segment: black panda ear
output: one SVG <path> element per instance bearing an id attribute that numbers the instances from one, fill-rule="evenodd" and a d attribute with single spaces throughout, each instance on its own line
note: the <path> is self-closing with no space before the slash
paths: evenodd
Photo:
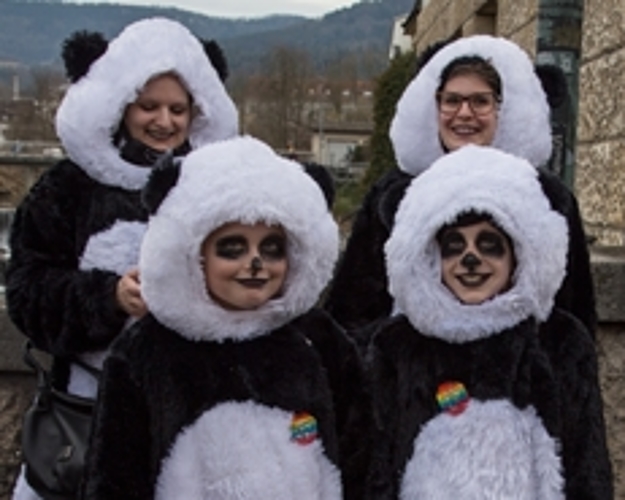
<path id="1" fill-rule="evenodd" d="M 421 69 L 427 64 L 438 51 L 450 43 L 454 38 L 448 38 L 441 40 L 437 41 L 429 45 L 421 52 L 417 58 L 415 66 L 414 75 L 415 77 Z"/>
<path id="2" fill-rule="evenodd" d="M 380 200 L 377 208 L 379 217 L 382 222 L 389 232 L 392 230 L 394 223 L 394 219 L 399 205 L 403 198 L 408 187 L 414 178 L 406 174 L 400 177 L 388 186 Z"/>
<path id="3" fill-rule="evenodd" d="M 546 94 L 549 106 L 553 109 L 558 107 L 564 103 L 568 97 L 568 88 L 565 75 L 561 68 L 552 64 L 540 64 L 535 66 L 535 72 L 540 81 L 543 88 Z"/>
<path id="4" fill-rule="evenodd" d="M 66 69 L 66 75 L 73 84 L 85 75 L 86 75 L 93 62 L 105 53 L 108 47 L 108 43 L 104 38 L 102 34 L 97 32 L 79 31 L 74 33 L 63 42 L 62 55 Z"/>
<path id="5" fill-rule="evenodd" d="M 303 163 L 304 170 L 320 187 L 325 197 L 328 209 L 332 208 L 335 196 L 335 188 L 333 179 L 327 168 L 322 165 L 315 163 Z"/>
<path id="6" fill-rule="evenodd" d="M 207 55 L 222 82 L 225 82 L 228 76 L 228 67 L 226 58 L 221 48 L 215 40 L 206 40 L 200 39 L 205 52 Z"/>
<path id="7" fill-rule="evenodd" d="M 148 181 L 142 191 L 142 202 L 151 215 L 155 213 L 169 192 L 178 182 L 182 160 L 174 157 L 173 153 L 168 152 L 159 159 L 155 164 L 150 174 Z"/>

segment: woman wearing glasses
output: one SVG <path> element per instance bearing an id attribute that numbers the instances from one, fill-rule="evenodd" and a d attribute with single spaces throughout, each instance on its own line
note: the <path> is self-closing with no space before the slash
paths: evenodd
<path id="1" fill-rule="evenodd" d="M 527 54 L 515 44 L 507 40 L 484 35 L 476 35 L 445 44 L 429 56 L 398 102 L 390 130 L 390 136 L 399 168 L 389 172 L 377 182 L 366 196 L 354 222 L 349 240 L 326 302 L 326 308 L 343 326 L 352 331 L 358 342 L 365 347 L 376 321 L 393 313 L 394 305 L 388 292 L 384 250 L 392 226 L 396 208 L 410 180 L 428 168 L 436 159 L 467 144 L 488 145 L 528 160 L 537 170 L 538 178 L 552 206 L 567 218 L 570 236 L 567 260 L 567 275 L 556 297 L 556 305 L 579 318 L 590 331 L 594 331 L 596 319 L 593 287 L 586 241 L 576 200 L 566 186 L 553 174 L 543 168 L 551 157 L 552 139 L 550 120 L 550 106 L 567 97 L 561 73 L 545 67 L 535 68 Z M 543 88 L 552 90 L 548 96 Z"/>

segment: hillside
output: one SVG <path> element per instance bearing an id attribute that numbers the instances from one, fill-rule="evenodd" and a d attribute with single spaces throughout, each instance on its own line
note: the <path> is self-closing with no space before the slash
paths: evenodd
<path id="1" fill-rule="evenodd" d="M 138 19 L 157 15 L 170 17 L 183 23 L 200 37 L 217 39 L 222 46 L 230 63 L 232 74 L 249 74 L 257 70 L 264 57 L 275 46 L 286 46 L 308 51 L 316 67 L 320 68 L 346 53 L 356 55 L 367 61 L 367 72 L 375 72 L 384 67 L 394 17 L 412 9 L 414 0 L 362 0 L 349 7 L 332 12 L 319 19 L 309 19 L 297 16 L 274 16 L 252 19 L 227 19 L 210 17 L 174 8 L 143 7 L 111 4 L 78 4 L 38 1 L 0 0 L 0 61 L 14 61 L 30 66 L 60 63 L 59 54 L 62 41 L 72 32 L 81 29 L 101 32 L 109 39 L 127 24 Z"/>
<path id="2" fill-rule="evenodd" d="M 156 16 L 165 16 L 179 21 L 187 26 L 199 36 L 221 40 L 278 30 L 305 21 L 304 17 L 290 16 L 273 16 L 264 18 L 234 20 L 209 17 L 179 9 L 108 4 L 75 4 L 63 3 L 4 1 L 0 0 L 0 60 L 13 60 L 27 65 L 48 64 L 58 61 L 61 43 L 71 33 L 77 30 L 99 31 L 109 38 L 113 37 L 127 24 L 142 18 Z"/>

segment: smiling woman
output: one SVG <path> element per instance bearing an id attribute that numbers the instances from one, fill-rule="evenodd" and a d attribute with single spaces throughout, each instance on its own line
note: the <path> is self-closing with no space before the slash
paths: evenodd
<path id="1" fill-rule="evenodd" d="M 192 118 L 192 98 L 175 72 L 152 77 L 139 93 L 135 101 L 129 104 L 124 114 L 123 123 L 129 136 L 160 153 L 180 147 L 187 139 Z"/>
<path id="2" fill-rule="evenodd" d="M 202 145 L 231 137 L 237 133 L 237 111 L 223 84 L 228 66 L 216 42 L 200 40 L 181 24 L 164 18 L 148 18 L 129 25 L 110 43 L 100 33 L 76 32 L 64 42 L 63 55 L 70 84 L 56 114 L 56 130 L 68 157 L 60 160 L 40 178 L 17 209 L 11 235 L 11 257 L 6 274 L 6 294 L 8 311 L 15 325 L 40 348 L 53 355 L 53 378 L 58 389 L 93 398 L 97 392 L 97 382 L 80 363 L 101 368 L 109 345 L 129 325 L 147 313 L 137 268 L 140 247 L 149 215 L 140 195 L 156 160 L 169 152 L 179 157 Z M 14 500 L 38 498 L 22 476 L 17 483 Z"/>

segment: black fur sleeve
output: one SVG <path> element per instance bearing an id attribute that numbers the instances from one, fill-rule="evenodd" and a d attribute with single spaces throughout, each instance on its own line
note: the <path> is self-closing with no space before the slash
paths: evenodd
<path id="1" fill-rule="evenodd" d="M 17 209 L 10 237 L 11 258 L 6 273 L 6 295 L 8 312 L 14 324 L 40 348 L 54 355 L 61 356 L 106 346 L 123 326 L 126 316 L 114 303 L 117 275 L 102 271 L 82 272 L 78 270 L 77 239 L 77 210 L 76 193 L 85 188 L 77 179 L 78 171 L 66 162 L 62 162 L 43 175 Z"/>
<path id="2" fill-rule="evenodd" d="M 366 360 L 367 373 L 371 390 L 371 425 L 369 433 L 372 442 L 369 466 L 366 477 L 366 490 L 363 498 L 367 500 L 397 498 L 401 470 L 397 466 L 396 453 L 394 449 L 399 421 L 400 410 L 397 397 L 400 382 L 393 349 L 388 349 L 388 331 L 392 332 L 394 321 L 389 320 L 383 323 L 374 337 L 369 349 Z"/>
<path id="3" fill-rule="evenodd" d="M 154 497 L 155 473 L 150 466 L 151 451 L 150 424 L 147 406 L 139 386 L 134 379 L 131 369 L 133 363 L 127 358 L 126 345 L 130 345 L 133 329 L 120 337 L 116 343 L 113 352 L 106 360 L 100 383 L 97 409 L 94 417 L 84 481 L 82 499 L 87 500 L 145 500 Z"/>
<path id="4" fill-rule="evenodd" d="M 387 192 L 396 192 L 395 198 L 403 192 L 411 177 L 396 169 L 389 172 L 374 185 L 365 198 L 353 224 L 350 236 L 328 293 L 324 307 L 340 325 L 349 330 L 360 328 L 379 318 L 388 316 L 392 308 L 392 300 L 387 290 L 387 280 L 385 266 L 384 245 L 390 234 L 389 222 L 392 222 L 397 203 L 385 203 Z"/>
<path id="5" fill-rule="evenodd" d="M 370 426 L 368 390 L 365 384 L 362 361 L 354 343 L 348 338 L 340 327 L 323 310 L 315 309 L 295 321 L 319 353 L 331 387 L 339 445 L 339 465 L 343 478 L 344 499 L 349 500 L 362 499 L 364 483 L 363 479 L 368 463 L 369 442 L 367 433 Z"/>
<path id="6" fill-rule="evenodd" d="M 555 298 L 555 305 L 577 317 L 594 337 L 597 322 L 593 281 L 591 271 L 589 254 L 586 237 L 577 201 L 571 192 L 556 175 L 543 169 L 539 169 L 539 178 L 544 192 L 551 204 L 552 208 L 560 213 L 566 218 L 569 231 L 569 246 L 567 256 L 566 276 Z"/>
<path id="7" fill-rule="evenodd" d="M 613 500 L 613 480 L 610 460 L 606 440 L 606 432 L 603 413 L 603 403 L 600 390 L 596 352 L 592 340 L 579 320 L 565 311 L 555 309 L 548 322 L 541 326 L 541 342 L 550 359 L 558 387 L 562 425 L 561 440 L 565 482 L 565 492 L 567 500 Z"/>

